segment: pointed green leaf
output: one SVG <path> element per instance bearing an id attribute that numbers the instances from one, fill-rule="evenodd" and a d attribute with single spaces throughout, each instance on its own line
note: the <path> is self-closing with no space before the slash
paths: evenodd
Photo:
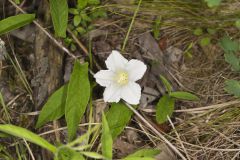
<path id="1" fill-rule="evenodd" d="M 72 74 L 68 85 L 67 100 L 66 99 L 65 116 L 66 120 L 68 129 L 68 137 L 69 141 L 73 140 L 75 138 L 78 125 L 81 120 L 82 116 L 83 116 L 87 106 L 89 100 L 90 94 L 90 83 L 88 77 L 88 63 L 80 64 L 79 60 L 76 60 L 74 66 Z"/>
<path id="2" fill-rule="evenodd" d="M 108 159 L 112 159 L 112 146 L 113 142 L 110 130 L 108 124 L 107 120 L 103 112 L 102 114 L 102 135 L 101 139 L 102 145 L 102 152 L 103 156 L 107 158 Z"/>
<path id="3" fill-rule="evenodd" d="M 95 152 L 82 152 L 80 153 L 88 157 L 95 159 L 105 159 L 105 157 Z"/>
<path id="4" fill-rule="evenodd" d="M 83 9 L 87 6 L 88 0 L 78 0 L 77 3 L 77 8 L 79 9 Z"/>
<path id="5" fill-rule="evenodd" d="M 206 3 L 207 1 L 208 6 L 212 8 L 213 7 L 219 6 L 222 0 L 205 0 Z"/>
<path id="6" fill-rule="evenodd" d="M 56 36 L 65 38 L 66 37 L 66 33 L 68 21 L 68 5 L 67 0 L 50 0 L 50 10 L 52 18 L 54 28 Z"/>
<path id="7" fill-rule="evenodd" d="M 112 102 L 111 107 L 107 113 L 106 116 L 111 133 L 113 140 L 121 133 L 129 122 L 133 113 L 132 112 L 124 103 L 120 102 L 118 103 L 113 103 Z"/>
<path id="8" fill-rule="evenodd" d="M 65 111 L 65 107 L 67 92 L 67 85 L 65 85 L 63 86 L 52 94 L 46 103 L 43 107 L 38 118 L 37 125 L 36 123 L 36 128 L 38 128 L 45 124 L 46 123 L 51 121 L 56 120 L 60 118 L 64 115 Z"/>
<path id="9" fill-rule="evenodd" d="M 220 45 L 224 50 L 224 51 L 228 53 L 232 52 L 236 52 L 240 49 L 239 44 L 238 42 L 230 39 L 230 37 L 226 36 L 224 37 L 220 40 Z"/>
<path id="10" fill-rule="evenodd" d="M 18 15 L 9 17 L 0 21 L 0 35 L 4 34 L 13 30 L 17 29 L 26 25 L 32 22 L 35 18 L 35 14 L 20 14 Z"/>
<path id="11" fill-rule="evenodd" d="M 211 42 L 211 38 L 209 37 L 205 37 L 200 40 L 200 45 L 203 47 L 209 45 Z"/>
<path id="12" fill-rule="evenodd" d="M 75 15 L 73 20 L 74 26 L 78 26 L 79 25 L 81 21 L 81 17 L 79 15 Z"/>
<path id="13" fill-rule="evenodd" d="M 79 14 L 79 11 L 75 8 L 69 8 L 68 11 L 69 13 L 75 15 Z"/>
<path id="14" fill-rule="evenodd" d="M 232 52 L 228 53 L 226 53 L 224 54 L 225 60 L 226 62 L 230 64 L 233 71 L 239 71 L 240 69 L 240 61 L 238 57 Z"/>
<path id="15" fill-rule="evenodd" d="M 30 142 L 34 143 L 54 153 L 55 153 L 56 149 L 56 147 L 51 144 L 47 141 L 36 134 L 31 132 L 32 131 L 27 130 L 27 129 L 12 125 L 8 124 L 4 125 L 0 125 L 0 131 L 17 137 L 25 139 Z"/>
<path id="16" fill-rule="evenodd" d="M 192 101 L 196 101 L 200 99 L 196 96 L 188 92 L 176 91 L 178 92 L 173 92 L 169 94 L 169 96 L 179 99 Z"/>
<path id="17" fill-rule="evenodd" d="M 202 28 L 196 28 L 193 33 L 193 34 L 197 36 L 201 36 L 203 33 L 203 32 Z"/>
<path id="18" fill-rule="evenodd" d="M 160 75 L 160 78 L 161 80 L 168 92 L 169 94 L 172 90 L 172 87 L 170 83 L 164 76 Z"/>
<path id="19" fill-rule="evenodd" d="M 227 80 L 225 83 L 226 87 L 225 85 L 225 90 L 230 94 L 232 94 L 237 97 L 240 97 L 240 82 L 235 80 Z"/>
<path id="20" fill-rule="evenodd" d="M 174 107 L 175 99 L 170 97 L 171 96 L 165 95 L 161 97 L 156 107 L 156 119 L 158 123 L 165 123 L 163 122 L 167 121 L 167 116 L 171 117 L 172 114 L 174 110 Z"/>
<path id="21" fill-rule="evenodd" d="M 65 146 L 62 146 L 58 148 L 57 153 L 54 158 L 54 160 L 85 160 L 85 158 L 78 152 L 77 152 L 74 150 L 70 148 Z"/>
<path id="22" fill-rule="evenodd" d="M 100 4 L 100 0 L 88 0 L 88 4 L 92 5 L 96 5 Z"/>

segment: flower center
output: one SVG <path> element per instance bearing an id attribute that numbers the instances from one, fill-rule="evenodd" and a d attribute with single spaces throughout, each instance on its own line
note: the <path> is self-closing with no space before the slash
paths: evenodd
<path id="1" fill-rule="evenodd" d="M 129 73 L 122 71 L 117 74 L 117 78 L 116 79 L 118 84 L 123 85 L 127 84 L 128 82 L 128 74 Z"/>

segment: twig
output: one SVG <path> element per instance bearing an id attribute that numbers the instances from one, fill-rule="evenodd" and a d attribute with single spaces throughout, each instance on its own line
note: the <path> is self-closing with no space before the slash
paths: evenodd
<path id="1" fill-rule="evenodd" d="M 178 138 L 183 150 L 185 153 L 188 160 L 191 160 L 184 145 L 183 144 L 183 143 L 177 131 L 176 130 L 174 125 L 168 115 L 167 119 L 168 117 L 168 120 L 170 123 L 177 137 Z"/>
<path id="2" fill-rule="evenodd" d="M 31 149 L 28 144 L 26 140 L 24 138 L 23 140 L 27 148 L 32 159 L 33 160 L 35 160 L 34 156 Z"/>
<path id="3" fill-rule="evenodd" d="M 204 107 L 201 107 L 189 109 L 177 110 L 174 111 L 176 112 L 187 112 L 200 111 L 212 109 L 216 109 L 225 107 L 238 104 L 240 103 L 240 100 L 234 100 L 236 101 L 232 101 L 224 103 L 212 105 Z"/>
<path id="4" fill-rule="evenodd" d="M 77 57 L 72 53 L 67 48 L 63 46 L 61 42 L 58 41 L 45 29 L 35 20 L 32 22 L 45 33 L 49 38 L 50 39 L 60 48 L 65 52 L 71 57 L 74 59 L 77 59 Z M 11 4 L 21 12 L 23 13 L 27 13 L 23 10 L 16 4 L 11 0 L 8 0 Z"/>
<path id="5" fill-rule="evenodd" d="M 142 115 L 137 112 L 139 111 L 137 111 L 129 104 L 125 102 L 125 103 L 129 109 L 133 111 L 133 113 L 145 123 L 150 129 L 164 141 L 172 150 L 182 158 L 182 160 L 187 160 L 177 148 L 167 139 L 159 132 L 145 119 Z"/>
<path id="6" fill-rule="evenodd" d="M 79 42 L 79 40 L 69 28 L 68 27 L 67 32 L 69 32 L 70 33 L 72 37 L 78 45 L 83 51 L 85 54 L 85 55 L 89 55 L 89 53 L 87 49 L 82 43 L 80 40 Z"/>

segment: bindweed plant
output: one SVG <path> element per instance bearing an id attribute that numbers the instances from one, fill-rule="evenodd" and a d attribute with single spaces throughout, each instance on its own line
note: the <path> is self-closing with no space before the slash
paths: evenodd
<path id="1" fill-rule="evenodd" d="M 141 86 L 136 82 L 142 78 L 147 69 L 147 65 L 137 59 L 128 60 L 121 55 L 118 51 L 113 51 L 105 62 L 108 70 L 101 70 L 91 77 L 89 75 L 89 69 L 88 62 L 81 63 L 76 58 L 73 69 L 69 82 L 61 87 L 51 95 L 43 107 L 38 118 L 36 125 L 37 129 L 49 122 L 57 120 L 64 117 L 67 125 L 67 131 L 68 141 L 59 145 L 52 144 L 43 138 L 27 129 L 9 124 L 0 124 L 0 131 L 5 133 L 4 137 L 11 135 L 33 143 L 51 152 L 54 156 L 54 160 L 82 160 L 87 158 L 100 159 L 113 159 L 112 146 L 115 139 L 120 135 L 131 119 L 133 112 L 127 107 L 125 102 L 134 105 L 138 105 L 141 97 Z M 67 43 L 72 44 L 72 40 L 68 38 L 66 33 L 68 22 L 68 16 L 69 12 L 74 18 L 70 23 L 70 28 L 76 36 L 85 34 L 93 28 L 91 22 L 97 18 L 106 16 L 106 12 L 99 7 L 101 1 L 95 0 L 77 1 L 76 8 L 68 8 L 68 4 L 66 0 L 50 0 L 50 8 L 55 34 L 56 37 L 66 38 Z M 81 136 L 76 135 L 80 124 L 92 100 L 92 93 L 94 88 L 91 79 L 95 78 L 97 83 L 106 88 L 103 94 L 103 99 L 106 103 L 110 103 L 110 109 L 102 113 L 102 123 L 89 127 L 87 131 Z M 156 119 L 158 123 L 163 123 L 171 116 L 174 110 L 175 101 L 178 99 L 185 100 L 198 100 L 198 97 L 188 92 L 173 91 L 169 82 L 163 76 L 159 76 L 167 89 L 167 94 L 161 97 L 156 107 Z M 0 35 L 15 29 L 19 28 L 33 21 L 36 16 L 33 14 L 23 14 L 3 19 L 0 23 Z M 122 158 L 126 160 L 143 159 L 152 160 L 159 152 L 159 150 L 151 149 L 143 149 Z M 160 18 L 156 20 L 154 32 L 155 38 L 159 38 L 158 29 L 161 23 Z M 96 140 L 100 141 L 99 149 L 100 147 L 102 152 L 97 152 L 92 149 Z M 97 139 L 100 132 L 101 138 Z"/>
<path id="2" fill-rule="evenodd" d="M 108 93 L 107 97 L 114 98 L 110 109 L 106 113 L 102 113 L 102 123 L 89 128 L 86 133 L 77 138 L 77 133 L 78 127 L 89 104 L 91 88 L 88 72 L 88 63 L 81 63 L 77 60 L 75 61 L 72 73 L 69 82 L 52 94 L 40 112 L 36 126 L 38 128 L 51 121 L 59 119 L 65 115 L 65 119 L 67 123 L 68 138 L 68 142 L 69 143 L 55 146 L 39 136 L 28 130 L 20 127 L 8 124 L 4 125 L 0 125 L 0 131 L 4 133 L 18 137 L 38 145 L 54 154 L 55 160 L 64 160 L 73 159 L 79 160 L 87 158 L 87 157 L 95 159 L 112 159 L 112 145 L 114 140 L 124 129 L 130 120 L 133 112 L 129 110 L 123 102 L 119 102 L 120 98 L 123 98 L 128 101 L 131 103 L 138 104 L 141 94 L 141 89 L 139 85 L 127 79 L 130 78 L 134 81 L 141 78 L 146 70 L 146 66 L 141 61 L 133 60 L 128 61 L 116 51 L 113 52 L 106 61 L 107 67 L 113 69 L 117 69 L 121 74 L 124 70 L 124 76 L 120 74 L 110 76 L 110 77 L 101 75 L 102 77 L 95 76 L 98 82 L 106 84 L 111 82 L 111 85 L 115 83 L 115 87 L 123 87 L 128 90 L 123 90 L 123 88 L 119 88 Z M 142 149 L 122 159 L 128 160 L 133 159 L 152 159 L 160 151 L 153 149 Z M 93 136 L 98 133 L 99 128 L 101 128 L 101 154 L 96 152 L 91 151 L 94 142 L 98 136 Z M 130 87 L 138 86 L 136 91 L 140 92 L 136 94 Z M 130 96 L 125 99 L 125 96 L 121 97 L 123 93 Z M 121 57 L 123 61 L 119 62 L 119 57 Z M 138 66 L 139 70 L 132 70 Z M 109 99 L 104 98 L 104 100 L 109 102 Z M 94 139 L 89 140 L 89 136 Z M 116 92 L 120 95 L 115 96 Z M 107 71 L 114 73 L 112 70 Z"/>

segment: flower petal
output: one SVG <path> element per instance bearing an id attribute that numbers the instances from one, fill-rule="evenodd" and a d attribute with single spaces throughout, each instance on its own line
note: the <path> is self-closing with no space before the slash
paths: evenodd
<path id="1" fill-rule="evenodd" d="M 132 81 L 136 81 L 142 78 L 145 72 L 146 72 L 147 66 L 142 62 L 138 60 L 133 59 L 131 60 L 127 63 L 126 70 L 128 71 L 129 75 L 129 79 Z"/>
<path id="2" fill-rule="evenodd" d="M 117 102 L 115 103 L 119 102 L 121 97 L 120 98 L 121 94 L 121 89 L 118 85 L 114 84 L 109 85 L 111 86 L 106 87 L 106 88 L 103 94 L 104 100 L 106 102 Z"/>
<path id="3" fill-rule="evenodd" d="M 114 50 L 113 50 L 111 54 L 109 56 L 105 62 L 108 69 L 114 71 L 120 70 L 125 68 L 123 67 L 127 64 L 128 60 L 123 57 L 118 51 Z"/>
<path id="4" fill-rule="evenodd" d="M 123 86 L 125 87 L 121 89 L 121 95 L 122 99 L 129 103 L 129 104 L 133 104 L 134 105 L 139 104 L 140 99 L 141 95 L 141 89 L 140 85 L 134 82 L 129 82 L 129 84 L 125 86 Z"/>
<path id="5" fill-rule="evenodd" d="M 111 85 L 112 82 L 113 84 L 113 79 L 115 75 L 114 72 L 113 72 L 109 70 L 101 70 L 95 74 L 94 77 L 96 80 L 96 82 L 102 86 L 106 87 Z"/>

